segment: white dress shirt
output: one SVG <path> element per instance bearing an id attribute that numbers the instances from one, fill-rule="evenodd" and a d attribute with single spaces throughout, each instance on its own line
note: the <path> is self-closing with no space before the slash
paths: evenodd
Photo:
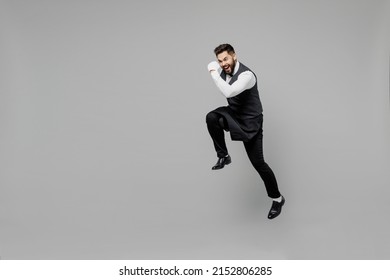
<path id="1" fill-rule="evenodd" d="M 220 75 L 223 70 L 216 61 L 212 61 L 214 62 L 209 63 L 208 68 L 215 83 L 218 88 L 221 92 L 226 98 L 230 98 L 235 96 L 239 94 L 248 89 L 252 88 L 256 83 L 256 78 L 251 71 L 245 71 L 240 74 L 235 82 L 230 86 L 229 82 L 232 76 L 227 74 L 226 81 L 222 79 Z M 237 60 L 233 73 L 233 75 L 237 73 L 240 63 Z M 216 71 L 210 71 L 214 69 Z"/>

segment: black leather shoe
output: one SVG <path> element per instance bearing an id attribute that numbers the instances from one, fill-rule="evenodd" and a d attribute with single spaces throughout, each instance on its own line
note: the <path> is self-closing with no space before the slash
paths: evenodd
<path id="1" fill-rule="evenodd" d="M 212 170 L 216 170 L 221 169 L 226 165 L 230 164 L 231 162 L 231 158 L 228 154 L 228 156 L 224 157 L 218 159 L 217 163 L 212 167 Z"/>
<path id="2" fill-rule="evenodd" d="M 281 213 L 282 207 L 283 206 L 285 202 L 285 199 L 282 195 L 282 201 L 280 203 L 276 201 L 273 201 L 271 208 L 268 215 L 268 219 L 273 219 L 277 217 Z"/>

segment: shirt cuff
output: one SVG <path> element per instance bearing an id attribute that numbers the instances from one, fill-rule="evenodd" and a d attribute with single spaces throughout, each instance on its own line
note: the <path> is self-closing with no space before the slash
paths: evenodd
<path id="1" fill-rule="evenodd" d="M 213 79 L 216 80 L 220 77 L 220 75 L 218 71 L 216 69 L 215 71 L 211 71 L 210 73 Z"/>

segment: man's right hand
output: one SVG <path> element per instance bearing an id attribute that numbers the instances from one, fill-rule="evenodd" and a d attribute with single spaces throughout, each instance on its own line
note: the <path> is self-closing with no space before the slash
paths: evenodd
<path id="1" fill-rule="evenodd" d="M 217 63 L 219 62 L 213 61 L 209 63 L 207 67 L 209 72 L 216 71 L 220 68 L 219 64 Z"/>

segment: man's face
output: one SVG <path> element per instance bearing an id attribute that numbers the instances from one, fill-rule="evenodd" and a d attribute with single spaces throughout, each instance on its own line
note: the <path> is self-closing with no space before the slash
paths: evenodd
<path id="1" fill-rule="evenodd" d="M 234 68 L 236 64 L 236 57 L 235 53 L 229 53 L 226 51 L 223 52 L 217 55 L 217 59 L 219 63 L 220 66 L 226 74 L 233 74 Z"/>

